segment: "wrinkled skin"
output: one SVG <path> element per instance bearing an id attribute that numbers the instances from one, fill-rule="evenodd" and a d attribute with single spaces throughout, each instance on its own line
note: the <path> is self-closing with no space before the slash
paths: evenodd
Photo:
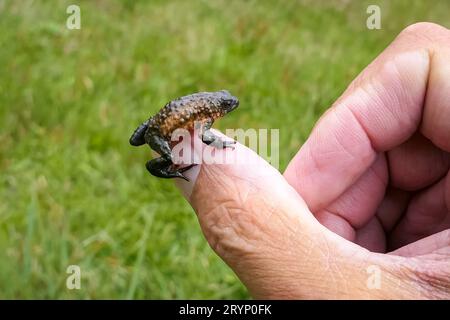
<path id="1" fill-rule="evenodd" d="M 450 184 L 449 163 L 450 141 L 450 31 L 437 25 L 422 23 L 410 26 L 401 33 L 386 50 L 363 71 L 318 122 L 309 137 L 282 175 L 244 146 L 237 144 L 235 150 L 222 150 L 248 159 L 251 165 L 200 165 L 188 171 L 191 182 L 180 181 L 178 185 L 196 212 L 207 241 L 218 254 L 236 273 L 255 298 L 328 298 L 431 299 L 450 298 Z M 379 271 L 380 286 L 371 286 L 373 270 Z"/>

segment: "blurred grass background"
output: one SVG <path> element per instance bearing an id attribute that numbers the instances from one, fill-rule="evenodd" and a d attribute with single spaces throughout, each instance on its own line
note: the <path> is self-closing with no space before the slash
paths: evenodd
<path id="1" fill-rule="evenodd" d="M 235 275 L 210 249 L 202 235 L 193 212 L 170 181 L 153 178 L 146 171 L 144 165 L 151 155 L 147 148 L 131 148 L 127 141 L 135 127 L 170 99 L 197 91 L 227 89 L 241 99 L 240 108 L 217 123 L 216 128 L 280 128 L 281 171 L 298 149 L 322 112 L 328 108 L 360 70 L 381 52 L 405 26 L 417 21 L 433 21 L 449 27 L 450 1 L 296 1 L 292 0 L 274 1 L 132 1 L 10 1 L 0 0 L 0 298 L 249 298 L 248 294 Z M 80 265 L 82 274 L 81 290 L 68 290 L 65 285 L 67 265 Z M 69 4 L 78 4 L 81 9 L 81 30 L 66 30 L 66 9 Z M 382 11 L 382 30 L 368 30 L 366 9 L 369 4 L 378 4 Z"/>

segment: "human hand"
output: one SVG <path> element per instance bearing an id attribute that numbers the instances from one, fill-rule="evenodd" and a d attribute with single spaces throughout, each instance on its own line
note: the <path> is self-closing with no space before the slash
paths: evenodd
<path id="1" fill-rule="evenodd" d="M 245 165 L 200 165 L 187 172 L 190 182 L 177 182 L 196 212 L 207 241 L 220 257 L 233 269 L 255 298 L 339 298 L 374 298 L 391 299 L 414 298 L 450 298 L 450 124 L 450 31 L 434 24 L 416 24 L 404 30 L 389 47 L 356 78 L 340 98 L 321 118 L 308 139 L 288 166 L 284 176 L 244 146 L 237 144 L 235 150 L 222 150 L 217 152 L 234 152 Z M 371 288 L 368 284 L 370 265 L 380 269 L 380 288 Z"/>

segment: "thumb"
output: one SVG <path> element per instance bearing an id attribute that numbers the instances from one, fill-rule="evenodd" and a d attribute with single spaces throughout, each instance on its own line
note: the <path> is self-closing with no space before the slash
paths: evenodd
<path id="1" fill-rule="evenodd" d="M 201 164 L 184 173 L 191 181 L 185 182 L 180 179 L 177 184 L 196 212 L 203 232 L 212 249 L 233 269 L 255 298 L 334 298 L 342 296 L 344 291 L 360 293 L 366 286 L 368 258 L 369 252 L 347 241 L 332 233 L 318 223 L 299 194 L 290 186 L 279 172 L 251 150 L 238 143 L 234 149 L 215 149 L 215 156 L 233 155 L 234 162 L 226 164 Z M 212 148 L 201 145 L 203 150 Z"/>

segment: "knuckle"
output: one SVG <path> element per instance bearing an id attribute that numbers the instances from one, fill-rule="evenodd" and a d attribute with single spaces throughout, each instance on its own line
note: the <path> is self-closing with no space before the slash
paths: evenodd
<path id="1" fill-rule="evenodd" d="M 450 270 L 448 262 L 434 262 L 432 261 L 426 262 L 422 262 L 416 265 L 410 269 L 408 273 L 411 279 L 420 286 L 422 294 L 427 298 L 432 299 L 446 297 L 448 298 L 450 294 Z"/>

